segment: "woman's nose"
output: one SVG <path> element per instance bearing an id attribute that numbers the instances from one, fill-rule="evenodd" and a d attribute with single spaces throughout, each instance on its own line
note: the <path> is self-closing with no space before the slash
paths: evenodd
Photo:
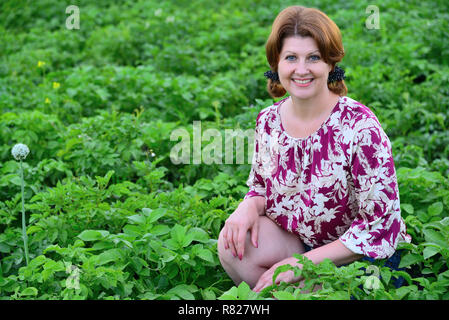
<path id="1" fill-rule="evenodd" d="M 299 60 L 296 65 L 295 68 L 295 73 L 299 76 L 304 75 L 308 75 L 310 74 L 310 70 L 309 70 L 308 66 L 305 61 L 301 60 Z"/>

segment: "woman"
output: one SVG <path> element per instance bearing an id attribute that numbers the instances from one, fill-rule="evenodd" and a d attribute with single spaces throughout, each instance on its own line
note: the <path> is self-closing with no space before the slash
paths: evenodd
<path id="1" fill-rule="evenodd" d="M 400 213 L 399 193 L 390 142 L 373 112 L 369 108 L 346 96 L 347 90 L 344 81 L 344 71 L 336 65 L 345 56 L 340 31 L 333 21 L 317 9 L 293 6 L 285 9 L 275 18 L 266 46 L 266 56 L 272 69 L 264 74 L 268 79 L 267 89 L 272 97 L 282 97 L 288 91 L 288 97 L 262 110 L 256 119 L 255 146 L 252 167 L 247 184 L 250 189 L 238 207 L 226 221 L 218 240 L 219 257 L 223 267 L 236 284 L 245 281 L 257 292 L 272 284 L 272 276 L 277 267 L 286 264 L 297 265 L 293 253 L 302 254 L 316 264 L 329 257 L 336 265 L 348 264 L 363 257 L 377 259 L 392 258 L 399 242 L 411 242 Z M 291 270 L 278 275 L 277 282 L 298 282 Z"/>

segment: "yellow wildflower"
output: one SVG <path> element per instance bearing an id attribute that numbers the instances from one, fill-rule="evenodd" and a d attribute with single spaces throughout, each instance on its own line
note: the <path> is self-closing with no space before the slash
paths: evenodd
<path id="1" fill-rule="evenodd" d="M 46 63 L 44 61 L 40 61 L 39 59 L 37 66 L 38 68 L 42 68 Z"/>
<path id="2" fill-rule="evenodd" d="M 58 89 L 60 87 L 60 83 L 58 82 L 53 82 L 53 89 Z"/>
<path id="3" fill-rule="evenodd" d="M 45 103 L 46 104 L 50 104 L 51 102 L 51 100 L 47 97 L 46 96 Z"/>

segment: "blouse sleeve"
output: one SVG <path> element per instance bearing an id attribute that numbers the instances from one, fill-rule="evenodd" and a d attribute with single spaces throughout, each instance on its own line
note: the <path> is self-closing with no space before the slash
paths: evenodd
<path id="1" fill-rule="evenodd" d="M 254 139 L 254 148 L 253 152 L 251 168 L 249 176 L 246 183 L 250 190 L 245 194 L 244 200 L 252 197 L 259 196 L 266 197 L 266 191 L 264 179 L 260 173 L 260 169 L 262 165 L 259 154 L 260 146 L 261 142 L 260 121 L 259 123 L 261 114 L 259 114 L 256 120 L 256 125 Z"/>
<path id="2" fill-rule="evenodd" d="M 350 172 L 353 184 L 352 192 L 354 203 L 355 217 L 347 231 L 339 239 L 347 248 L 356 253 L 376 259 L 388 258 L 394 254 L 398 241 L 405 233 L 405 225 L 401 218 L 399 193 L 390 140 L 383 130 L 377 119 L 370 118 L 357 125 L 354 137 Z"/>

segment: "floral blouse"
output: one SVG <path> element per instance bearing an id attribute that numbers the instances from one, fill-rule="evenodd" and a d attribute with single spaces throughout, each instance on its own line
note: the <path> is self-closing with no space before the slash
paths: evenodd
<path id="1" fill-rule="evenodd" d="M 306 138 L 296 138 L 289 136 L 282 126 L 280 115 L 280 107 L 286 98 L 262 110 L 257 117 L 253 158 L 251 170 L 247 182 L 249 190 L 244 199 L 256 196 L 264 196 L 266 215 L 284 229 L 298 235 L 302 242 L 311 247 L 318 247 L 338 239 L 353 252 L 377 259 L 387 258 L 393 255 L 399 242 L 410 242 L 411 238 L 406 232 L 406 225 L 401 217 L 399 192 L 390 141 L 373 112 L 367 107 L 344 95 L 334 107 L 329 117 L 318 130 Z"/>

